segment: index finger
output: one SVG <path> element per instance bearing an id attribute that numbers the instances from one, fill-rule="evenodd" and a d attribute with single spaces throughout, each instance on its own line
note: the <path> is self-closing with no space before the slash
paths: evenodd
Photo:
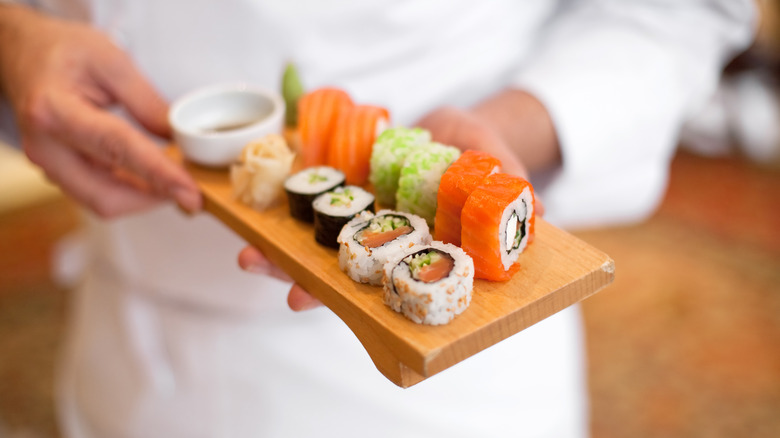
<path id="1" fill-rule="evenodd" d="M 52 97 L 52 107 L 55 130 L 70 146 L 99 163 L 110 168 L 126 170 L 146 181 L 155 193 L 174 200 L 187 210 L 192 211 L 201 209 L 201 198 L 196 183 L 184 169 L 166 157 L 154 142 L 124 120 L 75 96 L 60 94 Z"/>
<path id="2" fill-rule="evenodd" d="M 467 145 L 467 148 L 479 150 L 488 153 L 501 161 L 501 171 L 528 179 L 528 173 L 525 166 L 517 156 L 498 134 L 480 122 L 475 120 L 470 124 L 461 124 L 458 128 L 459 130 L 458 135 L 461 140 L 463 145 Z"/>
<path id="3" fill-rule="evenodd" d="M 111 56 L 112 61 L 99 63 L 91 65 L 94 76 L 98 83 L 112 95 L 126 108 L 133 118 L 141 123 L 147 130 L 162 137 L 169 138 L 171 134 L 171 130 L 168 120 L 168 104 L 147 79 L 136 67 L 126 53 L 120 50 L 111 50 L 105 56 Z"/>
<path id="4" fill-rule="evenodd" d="M 476 149 L 481 150 L 490 154 L 497 158 L 501 161 L 502 172 L 519 176 L 528 180 L 528 173 L 526 168 L 517 156 L 503 140 L 497 135 L 485 129 L 483 132 L 475 133 L 475 137 L 472 143 Z"/>

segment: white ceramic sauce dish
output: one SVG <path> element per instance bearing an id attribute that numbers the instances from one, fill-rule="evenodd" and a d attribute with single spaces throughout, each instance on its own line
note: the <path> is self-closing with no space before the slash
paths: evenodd
<path id="1" fill-rule="evenodd" d="M 171 106 L 169 112 L 169 121 L 173 129 L 174 139 L 187 160 L 209 167 L 226 167 L 237 160 L 243 148 L 250 142 L 272 133 L 281 133 L 285 110 L 285 105 L 281 96 L 275 92 L 246 84 L 239 83 L 210 86 L 191 92 L 176 100 Z"/>

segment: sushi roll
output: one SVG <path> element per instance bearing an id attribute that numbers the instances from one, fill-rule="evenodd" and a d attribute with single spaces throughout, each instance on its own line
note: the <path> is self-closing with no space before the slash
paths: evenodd
<path id="1" fill-rule="evenodd" d="M 435 239 L 446 243 L 450 243 L 460 246 L 461 242 L 461 211 L 468 197 L 483 181 L 488 175 L 499 172 L 501 164 L 499 160 L 485 152 L 479 151 L 467 150 L 452 164 L 442 176 L 439 186 L 437 197 L 437 206 L 434 223 Z"/>
<path id="2" fill-rule="evenodd" d="M 396 209 L 418 215 L 426 219 L 429 226 L 433 227 L 437 205 L 437 196 L 439 184 L 442 176 L 452 162 L 459 158 L 460 152 L 457 148 L 436 143 L 431 143 L 428 147 L 412 150 L 407 156 L 401 169 L 398 184 L 398 190 L 396 194 Z"/>
<path id="3" fill-rule="evenodd" d="M 396 200 L 396 195 L 401 168 L 408 153 L 412 150 L 420 147 L 424 147 L 431 143 L 431 136 L 429 132 L 420 128 L 413 128 L 397 127 L 386 129 L 376 140 L 371 151 L 369 180 L 372 184 L 377 197 L 377 201 L 381 207 L 394 208 Z"/>
<path id="4" fill-rule="evenodd" d="M 342 186 L 320 195 L 313 201 L 315 240 L 322 245 L 333 248 L 339 248 L 337 238 L 343 227 L 356 215 L 366 210 L 374 212 L 374 195 L 356 186 Z"/>
<path id="5" fill-rule="evenodd" d="M 474 266 L 471 258 L 461 249 L 451 244 L 434 241 L 429 245 L 415 246 L 389 261 L 384 268 L 384 302 L 390 307 L 418 324 L 439 325 L 446 324 L 468 307 L 471 301 L 474 275 Z"/>
<path id="6" fill-rule="evenodd" d="M 373 145 L 376 139 L 388 126 L 390 117 L 388 112 L 385 108 L 368 105 L 355 105 L 341 114 L 332 135 L 328 153 L 328 159 L 327 164 L 341 170 L 346 174 L 346 184 L 361 186 L 366 183 L 370 169 L 370 159 Z"/>
<path id="7" fill-rule="evenodd" d="M 354 106 L 352 99 L 345 90 L 329 87 L 324 87 L 305 94 L 298 100 L 298 126 L 302 147 L 303 166 L 308 167 L 326 164 L 327 157 L 333 131 L 341 114 Z"/>
<path id="8" fill-rule="evenodd" d="M 287 178 L 284 184 L 284 188 L 287 194 L 291 216 L 299 220 L 311 223 L 314 219 L 314 215 L 312 205 L 313 200 L 320 195 L 344 184 L 345 180 L 344 173 L 336 169 L 326 166 L 318 166 L 305 169 Z"/>
<path id="9" fill-rule="evenodd" d="M 461 247 L 474 259 L 475 277 L 493 281 L 507 281 L 519 269 L 518 258 L 532 240 L 534 232 L 534 191 L 530 183 L 521 177 L 505 174 L 491 174 L 484 181 L 468 198 L 461 213 Z"/>
<path id="10" fill-rule="evenodd" d="M 389 257 L 406 249 L 413 245 L 427 244 L 431 242 L 431 237 L 428 226 L 424 219 L 411 214 L 387 210 L 381 210 L 375 215 L 368 212 L 364 212 L 352 219 L 342 230 L 338 237 L 339 247 L 339 267 L 356 282 L 365 283 L 378 286 L 382 286 L 383 268 Z"/>

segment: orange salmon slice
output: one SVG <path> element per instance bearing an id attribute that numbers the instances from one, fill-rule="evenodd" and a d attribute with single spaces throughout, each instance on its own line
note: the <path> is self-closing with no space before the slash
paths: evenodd
<path id="1" fill-rule="evenodd" d="M 414 230 L 409 226 L 402 226 L 395 229 L 384 232 L 370 232 L 368 231 L 364 232 L 360 240 L 361 245 L 370 248 L 376 248 L 401 236 L 411 233 Z"/>
<path id="2" fill-rule="evenodd" d="M 454 261 L 449 257 L 444 256 L 435 262 L 423 267 L 418 271 L 417 276 L 419 280 L 426 283 L 430 283 L 438 281 L 446 277 L 451 271 L 454 266 Z"/>

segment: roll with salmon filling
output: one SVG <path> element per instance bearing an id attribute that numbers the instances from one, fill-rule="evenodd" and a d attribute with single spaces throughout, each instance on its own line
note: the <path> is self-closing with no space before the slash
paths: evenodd
<path id="1" fill-rule="evenodd" d="M 472 259 L 462 250 L 454 245 L 435 241 L 429 245 L 415 246 L 388 261 L 384 268 L 384 303 L 418 324 L 439 325 L 448 323 L 457 315 L 463 312 L 470 304 L 473 290 L 474 268 Z"/>
<path id="2" fill-rule="evenodd" d="M 339 247 L 339 267 L 355 281 L 375 285 L 382 285 L 383 267 L 388 258 L 416 244 L 428 244 L 432 240 L 427 223 L 424 219 L 416 215 L 388 210 L 381 210 L 375 215 L 365 211 L 353 219 L 343 228 L 338 237 Z"/>
<path id="3" fill-rule="evenodd" d="M 527 180 L 516 176 L 504 174 L 492 174 L 485 178 L 482 184 L 470 194 L 462 210 L 461 217 L 461 246 L 474 260 L 476 278 L 494 281 L 508 281 L 520 268 L 518 262 L 520 255 L 533 240 L 535 219 L 534 210 L 534 189 Z"/>

